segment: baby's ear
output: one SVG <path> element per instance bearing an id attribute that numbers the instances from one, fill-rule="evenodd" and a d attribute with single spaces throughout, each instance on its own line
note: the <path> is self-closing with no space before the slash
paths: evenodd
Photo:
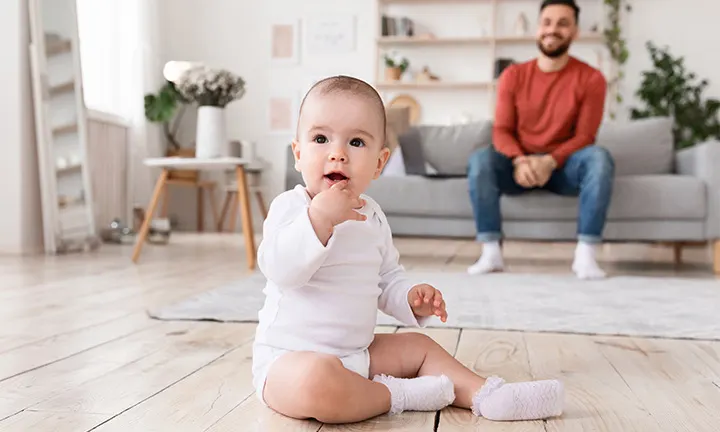
<path id="1" fill-rule="evenodd" d="M 381 150 L 378 159 L 378 163 L 375 174 L 373 178 L 378 179 L 383 170 L 388 160 L 390 155 L 390 151 L 388 147 L 384 146 Z"/>
<path id="2" fill-rule="evenodd" d="M 293 140 L 291 146 L 294 157 L 295 163 L 294 162 L 294 167 L 296 171 L 300 172 L 299 164 L 300 152 L 300 147 L 299 143 L 295 140 Z"/>

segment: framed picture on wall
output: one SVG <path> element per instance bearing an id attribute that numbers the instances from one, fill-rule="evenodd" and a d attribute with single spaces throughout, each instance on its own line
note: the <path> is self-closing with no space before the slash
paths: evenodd
<path id="1" fill-rule="evenodd" d="M 276 93 L 270 96 L 268 103 L 268 125 L 270 133 L 276 135 L 294 134 L 295 133 L 300 101 L 301 100 L 297 92 L 289 92 L 285 93 Z"/>
<path id="2" fill-rule="evenodd" d="M 304 39 L 305 51 L 307 55 L 318 56 L 350 53 L 356 50 L 356 18 L 352 15 L 322 15 L 309 17 L 306 20 L 304 35 Z"/>
<path id="3" fill-rule="evenodd" d="M 298 65 L 300 62 L 300 24 L 299 20 L 283 20 L 272 23 L 271 30 L 271 41 L 270 54 L 273 65 Z"/>

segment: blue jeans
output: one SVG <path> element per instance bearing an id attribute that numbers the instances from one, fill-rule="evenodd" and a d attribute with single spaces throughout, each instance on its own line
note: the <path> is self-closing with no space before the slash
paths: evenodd
<path id="1" fill-rule="evenodd" d="M 577 232 L 579 240 L 591 243 L 600 243 L 611 198 L 614 179 L 614 162 L 608 151 L 601 147 L 591 145 L 577 151 L 571 155 L 563 166 L 555 170 L 546 184 L 539 189 L 566 196 L 579 196 L 579 210 Z M 511 159 L 490 147 L 474 152 L 470 158 L 468 168 L 469 192 L 473 209 L 478 241 L 498 241 L 501 237 L 501 221 L 500 198 L 502 194 L 517 195 L 530 191 L 514 181 L 514 169 Z"/>

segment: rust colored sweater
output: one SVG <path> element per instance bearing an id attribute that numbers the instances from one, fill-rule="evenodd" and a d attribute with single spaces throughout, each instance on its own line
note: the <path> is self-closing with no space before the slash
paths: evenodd
<path id="1" fill-rule="evenodd" d="M 536 60 L 512 65 L 505 69 L 499 79 L 493 138 L 495 149 L 511 158 L 526 154 L 549 153 L 561 167 L 572 153 L 594 142 L 598 130 L 603 118 L 607 84 L 605 78 L 599 70 L 571 56 L 566 66 L 559 71 L 546 73 L 539 69 Z"/>

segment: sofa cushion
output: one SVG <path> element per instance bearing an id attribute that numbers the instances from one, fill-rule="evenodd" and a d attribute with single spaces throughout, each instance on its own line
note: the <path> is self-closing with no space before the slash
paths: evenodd
<path id="1" fill-rule="evenodd" d="M 673 122 L 671 118 L 665 117 L 654 117 L 656 118 L 639 119 L 626 122 L 606 122 L 601 125 L 596 140 L 596 144 L 608 149 L 615 162 L 616 176 L 635 175 L 666 174 L 673 172 L 674 149 L 672 132 Z"/>
<path id="2" fill-rule="evenodd" d="M 453 125 L 418 125 L 411 128 L 417 130 L 420 134 L 425 160 L 431 164 L 440 174 L 455 175 L 467 175 L 467 166 L 470 155 L 477 149 L 490 146 L 492 136 L 492 121 L 480 121 Z"/>
<path id="3" fill-rule="evenodd" d="M 645 176 L 624 176 L 616 179 L 613 196 L 608 216 L 610 220 L 662 220 L 681 219 L 685 220 L 704 219 L 706 212 L 706 195 L 705 184 L 695 177 L 674 175 L 649 175 Z M 434 179 L 417 176 L 380 178 L 372 183 L 366 193 L 380 204 L 386 214 L 407 216 L 463 218 L 473 218 L 472 209 L 469 199 L 467 179 L 458 178 Z M 524 195 L 501 198 L 501 209 L 504 220 L 576 220 L 578 199 L 574 197 L 565 197 L 542 191 L 533 191 Z"/>

